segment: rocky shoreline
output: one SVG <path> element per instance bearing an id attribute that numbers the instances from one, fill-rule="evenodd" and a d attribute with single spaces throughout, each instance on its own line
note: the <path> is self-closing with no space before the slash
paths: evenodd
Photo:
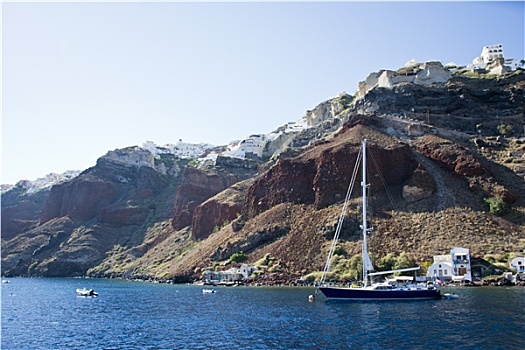
<path id="1" fill-rule="evenodd" d="M 210 286 L 232 287 L 233 286 L 260 287 L 315 287 L 317 283 L 311 283 L 298 279 L 286 279 L 275 276 L 271 276 L 270 278 L 251 278 L 245 281 L 234 282 L 230 283 L 207 283 L 201 280 L 182 282 L 178 282 L 171 279 L 139 278 L 124 278 L 120 277 L 106 278 L 107 279 L 121 279 L 129 281 L 165 284 L 184 284 Z M 459 283 L 446 283 L 441 286 L 444 287 L 478 287 L 495 286 L 510 287 L 514 286 L 519 287 L 525 287 L 525 280 L 521 280 L 516 283 L 502 276 L 492 276 L 479 282 Z M 340 284 L 340 286 L 349 286 L 352 284 Z"/>

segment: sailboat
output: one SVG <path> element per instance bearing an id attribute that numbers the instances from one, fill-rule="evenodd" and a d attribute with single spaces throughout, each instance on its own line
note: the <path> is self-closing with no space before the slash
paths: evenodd
<path id="1" fill-rule="evenodd" d="M 367 187 L 368 189 L 366 170 L 366 147 L 367 143 L 366 139 L 362 141 L 362 147 L 357 158 L 356 166 L 348 189 L 343 207 L 321 279 L 317 289 L 321 291 L 328 300 L 418 300 L 439 299 L 442 297 L 440 291 L 432 284 L 409 284 L 401 286 L 387 282 L 379 283 L 372 283 L 371 278 L 375 276 L 400 272 L 414 271 L 420 268 L 416 267 L 395 270 L 375 272 L 369 272 L 374 270 L 367 248 L 367 236 L 371 230 L 367 224 Z M 361 226 L 363 239 L 362 250 L 362 254 L 363 268 L 361 285 L 353 287 L 336 286 L 329 284 L 326 280 L 342 226 L 348 202 L 350 198 L 357 173 L 359 162 L 362 166 L 362 222 Z"/>

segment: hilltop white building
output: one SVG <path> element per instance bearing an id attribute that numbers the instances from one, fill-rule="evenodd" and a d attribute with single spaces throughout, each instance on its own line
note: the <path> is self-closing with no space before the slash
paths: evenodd
<path id="1" fill-rule="evenodd" d="M 255 156 L 261 158 L 266 145 L 270 140 L 267 135 L 261 134 L 263 135 L 251 135 L 247 138 L 242 140 L 235 144 L 230 146 L 229 150 L 224 153 L 225 156 L 236 158 L 252 158 Z"/>
<path id="2" fill-rule="evenodd" d="M 472 62 L 473 65 L 480 68 L 484 68 L 489 62 L 497 59 L 498 58 L 504 58 L 503 49 L 502 44 L 496 44 L 498 45 L 483 46 L 480 56 L 476 57 Z"/>
<path id="3" fill-rule="evenodd" d="M 518 68 L 524 68 L 524 61 L 522 60 L 510 58 L 505 58 L 504 53 L 503 44 L 498 44 L 496 45 L 483 46 L 481 53 L 478 57 L 474 58 L 471 65 L 467 66 L 470 70 L 481 69 L 488 69 L 492 72 L 497 73 L 501 73 L 501 69 L 496 64 L 496 67 L 490 67 L 490 65 L 500 61 L 504 66 L 509 68 L 510 70 L 514 70 Z"/>
<path id="4" fill-rule="evenodd" d="M 195 158 L 203 156 L 207 152 L 215 147 L 214 145 L 203 143 L 196 144 L 190 143 L 185 143 L 180 138 L 177 144 L 167 144 L 161 147 L 156 145 L 153 141 L 147 141 L 143 143 L 142 148 L 143 149 L 148 151 L 154 155 L 165 154 L 173 154 L 178 157 L 183 158 Z"/>
<path id="5" fill-rule="evenodd" d="M 439 276 L 442 280 L 449 281 L 472 281 L 470 257 L 469 249 L 465 248 L 456 247 L 451 249 L 450 254 L 434 256 L 434 262 L 428 269 L 427 276 L 432 277 Z"/>

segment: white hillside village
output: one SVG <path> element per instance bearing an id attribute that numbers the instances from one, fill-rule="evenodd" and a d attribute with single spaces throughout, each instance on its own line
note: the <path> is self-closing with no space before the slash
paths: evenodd
<path id="1" fill-rule="evenodd" d="M 167 144 L 163 146 L 157 146 L 153 141 L 147 141 L 141 146 L 127 147 L 125 152 L 121 150 L 109 151 L 104 157 L 113 161 L 138 166 L 149 166 L 162 173 L 166 173 L 162 163 L 156 167 L 155 160 L 162 154 L 171 154 L 183 159 L 196 159 L 200 166 L 214 164 L 218 156 L 244 159 L 248 158 L 258 159 L 263 157 L 263 152 L 270 143 L 281 137 L 286 144 L 286 135 L 292 135 L 304 130 L 314 127 L 329 119 L 334 118 L 343 108 L 335 100 L 348 94 L 342 92 L 337 97 L 321 103 L 298 120 L 289 123 L 268 134 L 253 134 L 241 140 L 233 141 L 225 147 L 218 147 L 210 144 L 202 143 L 197 144 L 187 143 L 180 140 L 175 144 Z M 472 71 L 485 70 L 493 74 L 500 74 L 518 69 L 523 69 L 525 65 L 525 59 L 520 60 L 509 58 L 504 58 L 502 44 L 483 47 L 480 55 L 472 60 L 470 64 L 460 67 L 453 63 L 443 66 L 441 62 L 431 62 L 419 63 L 414 60 L 407 62 L 404 67 L 396 71 L 384 70 L 372 73 L 363 81 L 359 83 L 358 89 L 355 94 L 356 99 L 363 98 L 366 93 L 376 87 L 391 87 L 404 82 L 410 82 L 423 85 L 435 83 L 443 83 L 451 78 L 451 72 L 462 69 L 467 69 Z M 33 181 L 27 180 L 21 180 L 16 185 L 27 189 L 27 193 L 31 193 L 45 189 L 62 182 L 68 181 L 79 175 L 82 171 L 68 171 L 62 174 L 53 173 Z M 16 186 L 1 184 L 1 193 L 5 193 Z"/>

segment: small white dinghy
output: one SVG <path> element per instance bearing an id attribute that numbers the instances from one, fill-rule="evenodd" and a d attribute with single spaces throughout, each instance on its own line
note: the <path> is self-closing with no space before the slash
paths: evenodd
<path id="1" fill-rule="evenodd" d="M 212 289 L 203 289 L 202 292 L 204 294 L 212 294 L 216 293 L 216 290 Z"/>
<path id="2" fill-rule="evenodd" d="M 460 297 L 456 294 L 450 293 L 445 293 L 441 296 L 445 299 L 457 299 Z"/>
<path id="3" fill-rule="evenodd" d="M 82 297 L 97 297 L 98 295 L 99 294 L 92 289 L 81 288 L 83 289 L 76 289 L 77 296 Z"/>

